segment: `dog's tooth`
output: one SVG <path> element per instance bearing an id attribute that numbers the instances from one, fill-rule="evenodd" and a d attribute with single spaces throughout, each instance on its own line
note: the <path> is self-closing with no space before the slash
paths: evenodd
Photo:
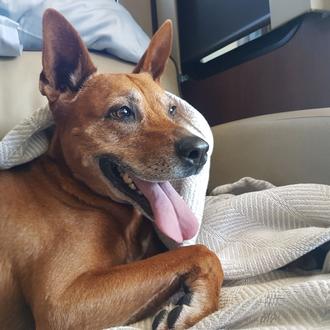
<path id="1" fill-rule="evenodd" d="M 134 181 L 129 177 L 128 173 L 124 173 L 123 178 L 124 182 L 128 184 L 130 184 Z"/>
<path id="2" fill-rule="evenodd" d="M 136 190 L 136 187 L 134 183 L 130 183 L 129 186 L 132 190 Z"/>

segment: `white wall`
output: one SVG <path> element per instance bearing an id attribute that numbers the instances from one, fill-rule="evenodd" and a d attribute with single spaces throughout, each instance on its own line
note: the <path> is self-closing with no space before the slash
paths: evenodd
<path id="1" fill-rule="evenodd" d="M 269 0 L 270 5 L 271 21 L 271 25 L 272 29 L 277 27 L 302 14 L 314 10 L 330 10 L 330 0 Z"/>
<path id="2" fill-rule="evenodd" d="M 174 38 L 173 45 L 172 56 L 178 67 L 179 72 L 181 72 L 180 63 L 179 39 L 178 35 L 177 17 L 176 0 L 156 0 L 157 8 L 157 19 L 160 26 L 166 19 L 171 19 L 173 23 L 174 31 Z M 135 19 L 149 36 L 152 36 L 152 29 L 151 6 L 151 0 L 118 0 L 122 5 L 126 7 Z"/>
<path id="3" fill-rule="evenodd" d="M 180 62 L 181 64 L 180 57 L 179 41 L 178 26 L 177 15 L 176 0 L 158 0 L 156 1 L 157 5 L 157 12 L 158 24 L 160 25 L 167 19 L 171 19 L 173 24 L 173 39 L 174 37 L 173 43 L 172 56 L 177 65 L 180 74 L 181 70 Z"/>
<path id="4" fill-rule="evenodd" d="M 152 37 L 152 28 L 151 9 L 151 5 L 150 0 L 119 0 L 119 3 L 126 7 L 131 14 L 134 18 L 148 35 Z"/>

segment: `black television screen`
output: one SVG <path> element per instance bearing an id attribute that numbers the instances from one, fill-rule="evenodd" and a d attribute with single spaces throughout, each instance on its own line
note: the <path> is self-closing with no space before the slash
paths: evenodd
<path id="1" fill-rule="evenodd" d="M 270 17 L 269 0 L 177 0 L 181 61 L 183 65 L 193 62 L 199 61 L 207 55 L 257 30 L 270 24 Z"/>

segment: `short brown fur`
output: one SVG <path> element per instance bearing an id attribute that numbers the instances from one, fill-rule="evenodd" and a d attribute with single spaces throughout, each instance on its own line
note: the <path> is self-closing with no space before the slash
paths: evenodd
<path id="1" fill-rule="evenodd" d="M 200 245 L 180 248 L 167 252 L 155 233 L 151 222 L 143 216 L 136 204 L 114 187 L 102 176 L 94 156 L 110 152 L 134 167 L 134 171 L 147 180 L 168 180 L 184 176 L 180 171 L 173 146 L 174 140 L 185 134 L 185 130 L 167 115 L 166 109 L 171 105 L 158 83 L 171 49 L 171 23 L 166 22 L 151 41 L 151 45 L 132 74 L 98 74 L 78 34 L 62 16 L 53 10 L 47 10 L 44 17 L 43 71 L 40 78 L 40 90 L 47 97 L 56 122 L 56 126 L 48 153 L 28 164 L 0 173 L 0 186 L 3 192 L 0 204 L 0 329 L 98 329 L 130 323 L 149 315 L 184 283 L 193 294 L 192 305 L 176 320 L 175 329 L 187 328 L 217 309 L 223 276 L 219 260 L 210 250 Z M 129 124 L 105 120 L 105 114 L 109 108 L 127 99 L 134 103 L 140 117 L 138 123 Z"/>

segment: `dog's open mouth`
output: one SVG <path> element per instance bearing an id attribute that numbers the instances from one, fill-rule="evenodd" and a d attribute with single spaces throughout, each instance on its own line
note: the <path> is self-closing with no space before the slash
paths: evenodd
<path id="1" fill-rule="evenodd" d="M 148 217 L 153 218 L 153 214 L 152 210 L 148 201 L 142 193 L 136 186 L 131 176 L 119 165 L 117 161 L 112 160 L 108 157 L 104 156 L 106 157 L 101 157 L 99 161 L 99 165 L 101 170 L 105 176 L 119 191 L 127 196 L 137 202 L 144 211 Z"/>
<path id="2" fill-rule="evenodd" d="M 195 216 L 182 198 L 176 191 L 169 182 L 152 182 L 143 180 L 128 173 L 125 166 L 120 166 L 118 161 L 114 160 L 110 157 L 104 156 L 99 159 L 99 166 L 105 177 L 110 181 L 113 186 L 132 200 L 137 203 L 147 216 L 154 221 L 158 229 L 164 234 L 178 243 L 191 238 L 198 232 L 198 222 Z"/>

